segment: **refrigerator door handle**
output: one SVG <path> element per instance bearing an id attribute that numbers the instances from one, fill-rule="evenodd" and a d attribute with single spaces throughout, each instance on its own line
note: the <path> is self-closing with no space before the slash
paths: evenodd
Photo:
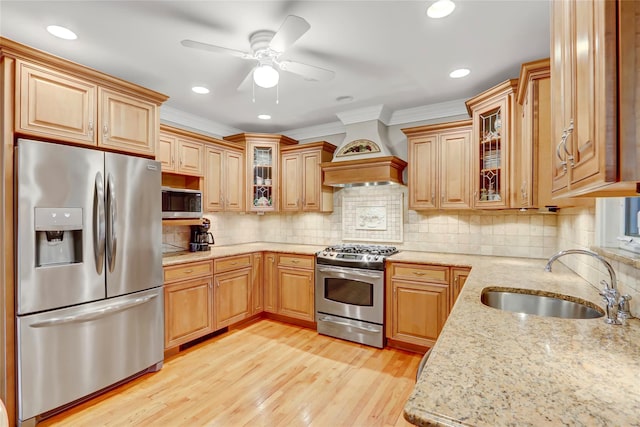
<path id="1" fill-rule="evenodd" d="M 115 187 L 112 174 L 108 174 L 107 181 L 107 209 L 108 213 L 107 218 L 107 249 L 108 267 L 110 272 L 113 272 L 115 266 L 117 250 L 117 237 L 116 233 L 117 209 Z"/>
<path id="2" fill-rule="evenodd" d="M 105 216 L 103 175 L 98 171 L 95 178 L 94 209 L 94 239 L 93 243 L 97 274 L 102 274 L 104 264 L 105 246 Z"/>
<path id="3" fill-rule="evenodd" d="M 73 323 L 79 323 L 94 320 L 108 316 L 146 303 L 157 297 L 158 295 L 154 294 L 125 301 L 121 303 L 109 306 L 93 311 L 76 315 L 54 318 L 31 324 L 30 327 L 37 328 Z"/>

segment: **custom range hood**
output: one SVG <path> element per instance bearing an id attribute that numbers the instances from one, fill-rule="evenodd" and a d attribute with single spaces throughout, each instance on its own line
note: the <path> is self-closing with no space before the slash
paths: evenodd
<path id="1" fill-rule="evenodd" d="M 346 134 L 343 144 L 335 152 L 333 160 L 329 162 L 321 163 L 324 185 L 339 187 L 392 184 L 391 183 L 403 184 L 403 171 L 407 165 L 405 161 L 393 155 L 391 151 L 387 135 L 387 127 L 382 121 L 385 111 L 384 106 L 380 105 L 375 107 L 336 114 L 345 126 Z"/>

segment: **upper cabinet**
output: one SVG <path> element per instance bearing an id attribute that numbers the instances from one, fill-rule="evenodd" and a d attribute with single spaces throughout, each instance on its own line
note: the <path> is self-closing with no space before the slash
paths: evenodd
<path id="1" fill-rule="evenodd" d="M 472 207 L 484 209 L 502 209 L 510 207 L 510 160 L 512 146 L 515 140 L 515 92 L 518 80 L 514 79 L 504 82 L 490 89 L 467 101 L 466 104 L 473 121 L 472 150 Z"/>
<path id="2" fill-rule="evenodd" d="M 225 140 L 237 143 L 246 144 L 246 181 L 247 189 L 246 210 L 259 212 L 279 211 L 279 187 L 280 177 L 279 173 L 280 161 L 280 146 L 297 144 L 297 141 L 282 135 L 244 133 L 225 137 Z"/>
<path id="3" fill-rule="evenodd" d="M 205 189 L 204 193 L 205 201 L 204 209 L 209 212 L 222 211 L 244 211 L 245 202 L 244 193 L 245 168 L 244 151 L 240 149 L 231 149 L 226 146 L 206 144 L 205 149 Z"/>
<path id="4" fill-rule="evenodd" d="M 333 187 L 322 185 L 322 171 L 319 163 L 331 161 L 336 147 L 329 143 L 323 141 L 314 143 L 289 146 L 281 148 L 281 210 L 286 211 L 305 211 L 328 212 L 333 211 Z"/>
<path id="5" fill-rule="evenodd" d="M 423 210 L 440 208 L 447 209 L 464 209 L 470 207 L 471 179 L 470 171 L 471 139 L 472 131 L 471 120 L 466 120 L 455 122 L 402 129 L 408 139 L 408 172 L 409 208 L 415 210 Z"/>
<path id="6" fill-rule="evenodd" d="M 15 91 L 16 112 L 15 119 L 15 133 L 20 136 L 34 137 L 77 144 L 96 146 L 111 150 L 152 157 L 156 155 L 159 124 L 159 106 L 168 98 L 163 95 L 19 44 L 2 38 L 2 54 L 10 64 L 14 64 L 16 80 Z"/>
<path id="7" fill-rule="evenodd" d="M 599 195 L 637 195 L 636 181 L 640 180 L 640 146 L 638 116 L 640 109 L 640 67 L 638 67 L 640 42 L 640 5 L 633 1 L 599 1 L 555 0 L 552 4 L 551 82 L 551 105 L 553 153 L 552 158 L 553 196 Z"/>
<path id="8" fill-rule="evenodd" d="M 158 154 L 158 159 L 161 163 L 162 171 L 184 175 L 200 176 L 204 176 L 204 145 L 201 139 L 206 137 L 190 132 L 164 125 L 161 125 L 160 132 Z"/>

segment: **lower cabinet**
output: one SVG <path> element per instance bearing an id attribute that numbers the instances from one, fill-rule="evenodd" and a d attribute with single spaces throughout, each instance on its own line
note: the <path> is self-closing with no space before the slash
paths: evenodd
<path id="1" fill-rule="evenodd" d="M 165 279 L 164 294 L 165 316 L 165 348 L 172 348 L 207 334 L 214 331 L 213 320 L 212 261 L 206 261 L 165 267 L 164 272 Z"/>
<path id="2" fill-rule="evenodd" d="M 387 263 L 386 281 L 387 288 L 386 327 L 386 335 L 388 339 L 393 340 L 393 344 L 420 348 L 432 347 L 435 343 L 470 270 L 468 268 L 395 262 Z"/>
<path id="3" fill-rule="evenodd" d="M 264 257 L 265 261 L 264 276 L 264 311 L 292 318 L 313 322 L 315 318 L 315 310 L 314 299 L 315 261 L 314 256 L 276 253 L 267 252 Z"/>
<path id="4" fill-rule="evenodd" d="M 237 256 L 221 258 L 214 260 L 214 329 L 216 330 L 231 325 L 251 316 L 252 312 L 251 301 L 252 290 L 254 285 L 252 267 L 253 254 L 246 254 Z"/>

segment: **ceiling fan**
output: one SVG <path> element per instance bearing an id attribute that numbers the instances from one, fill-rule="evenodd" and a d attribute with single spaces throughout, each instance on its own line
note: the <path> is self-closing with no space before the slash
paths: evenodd
<path id="1" fill-rule="evenodd" d="M 227 54 L 249 60 L 257 61 L 257 66 L 251 70 L 255 84 L 264 88 L 270 88 L 276 85 L 279 80 L 278 69 L 299 75 L 308 80 L 319 81 L 327 81 L 333 78 L 335 72 L 318 67 L 289 60 L 280 60 L 280 56 L 305 33 L 310 29 L 310 24 L 303 18 L 289 14 L 277 32 L 266 30 L 260 30 L 251 34 L 249 38 L 251 51 L 246 52 L 191 40 L 182 40 L 181 44 L 186 47 L 217 53 Z"/>

